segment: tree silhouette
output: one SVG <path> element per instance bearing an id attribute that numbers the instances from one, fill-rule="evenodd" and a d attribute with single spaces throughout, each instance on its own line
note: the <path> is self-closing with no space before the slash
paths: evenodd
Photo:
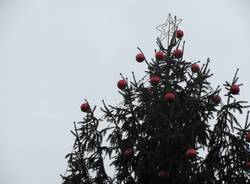
<path id="1" fill-rule="evenodd" d="M 81 110 L 86 114 L 82 121 L 75 123 L 72 133 L 75 137 L 73 151 L 65 156 L 68 160 L 67 173 L 63 176 L 63 184 L 108 184 L 114 183 L 121 184 L 161 184 L 165 183 L 174 184 L 231 184 L 250 183 L 250 178 L 248 171 L 250 165 L 248 147 L 250 140 L 248 113 L 244 123 L 235 118 L 238 113 L 243 113 L 243 109 L 248 107 L 245 101 L 237 101 L 237 95 L 239 95 L 241 85 L 238 81 L 237 70 L 232 81 L 224 83 L 223 88 L 218 87 L 214 90 L 210 84 L 209 80 L 212 75 L 209 66 L 209 58 L 203 66 L 200 62 L 191 63 L 183 59 L 184 47 L 185 43 L 182 39 L 185 33 L 178 28 L 179 20 L 170 16 L 165 27 L 169 26 L 167 31 L 162 32 L 161 38 L 156 38 L 159 49 L 155 51 L 155 58 L 149 62 L 140 48 L 135 61 L 147 64 L 147 70 L 143 79 L 137 80 L 134 74 L 131 81 L 121 75 L 121 80 L 116 84 L 124 100 L 117 106 L 107 105 L 104 101 L 101 109 L 104 114 L 102 118 L 96 118 L 95 113 L 96 107 L 91 107 L 87 100 L 81 106 Z M 167 47 L 162 46 L 164 38 L 168 38 Z M 113 176 L 106 173 L 111 167 L 114 171 Z M 222 89 L 226 91 L 223 98 L 221 98 Z M 104 164 L 106 160 L 110 161 L 110 165 Z"/>

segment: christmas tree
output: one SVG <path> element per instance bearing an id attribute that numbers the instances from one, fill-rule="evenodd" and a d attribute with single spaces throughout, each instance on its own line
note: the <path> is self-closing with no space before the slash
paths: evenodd
<path id="1" fill-rule="evenodd" d="M 249 112 L 243 123 L 235 116 L 243 113 L 243 109 L 248 107 L 245 101 L 237 100 L 241 85 L 238 81 L 237 70 L 232 80 L 224 83 L 223 87 L 212 88 L 209 81 L 212 75 L 208 66 L 209 58 L 205 64 L 198 62 L 192 63 L 184 60 L 183 56 L 185 43 L 183 40 L 184 32 L 178 28 L 181 20 L 170 15 L 165 23 L 156 28 L 161 31 L 161 36 L 156 40 L 159 49 L 155 51 L 154 59 L 148 61 L 140 48 L 134 60 L 140 63 L 144 63 L 148 66 L 144 77 L 138 81 L 133 73 L 133 78 L 130 82 L 122 74 L 117 86 L 124 101 L 117 106 L 107 105 L 104 101 L 101 109 L 104 114 L 100 119 L 95 116 L 96 107 L 92 107 L 87 100 L 81 105 L 81 109 L 85 114 L 83 120 L 74 124 L 74 129 L 72 133 L 75 137 L 73 151 L 65 156 L 68 161 L 68 168 L 63 178 L 63 184 L 157 184 L 236 184 L 250 183 L 250 176 L 247 172 L 250 168 L 250 161 L 248 149 L 248 142 L 250 142 L 250 135 L 248 118 Z M 108 173 L 111 169 L 115 170 L 113 174 Z M 221 94 L 223 90 L 227 92 Z M 107 164 L 107 160 L 111 163 Z"/>

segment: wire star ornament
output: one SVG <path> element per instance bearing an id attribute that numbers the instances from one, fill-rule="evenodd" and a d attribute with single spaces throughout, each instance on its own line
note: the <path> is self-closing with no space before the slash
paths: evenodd
<path id="1" fill-rule="evenodd" d="M 177 19 L 177 18 L 175 15 L 173 18 L 171 14 L 169 14 L 167 20 L 162 24 L 156 27 L 157 30 L 160 31 L 160 35 L 159 37 L 160 41 L 162 41 L 166 39 L 167 37 L 167 43 L 169 46 L 169 43 L 170 39 L 175 32 L 178 28 L 178 27 L 182 21 L 184 19 Z"/>

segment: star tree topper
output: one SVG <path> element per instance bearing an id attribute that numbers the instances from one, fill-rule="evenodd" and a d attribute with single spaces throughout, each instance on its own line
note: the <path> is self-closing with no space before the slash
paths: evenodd
<path id="1" fill-rule="evenodd" d="M 167 38 L 167 46 L 169 45 L 170 39 L 175 32 L 178 28 L 179 25 L 182 21 L 182 19 L 177 19 L 177 17 L 176 16 L 172 17 L 171 14 L 169 14 L 167 20 L 162 24 L 156 27 L 157 30 L 160 31 L 160 35 L 159 38 L 161 42 Z"/>

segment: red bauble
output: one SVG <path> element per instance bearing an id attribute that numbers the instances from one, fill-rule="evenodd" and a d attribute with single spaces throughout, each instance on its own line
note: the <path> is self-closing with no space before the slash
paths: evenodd
<path id="1" fill-rule="evenodd" d="M 126 157 L 130 157 L 134 155 L 134 151 L 133 148 L 128 148 L 124 150 L 123 155 Z"/>
<path id="2" fill-rule="evenodd" d="M 128 83 L 124 80 L 119 80 L 117 84 L 117 87 L 122 90 L 126 88 L 127 84 Z"/>
<path id="3" fill-rule="evenodd" d="M 246 169 L 250 169 L 250 161 L 249 161 L 245 163 L 244 166 Z"/>
<path id="4" fill-rule="evenodd" d="M 167 92 L 164 97 L 165 100 L 169 102 L 173 102 L 175 99 L 176 98 L 174 93 L 171 92 Z"/>
<path id="5" fill-rule="evenodd" d="M 219 104 L 221 101 L 221 97 L 218 95 L 213 95 L 211 98 L 211 99 L 215 104 Z"/>
<path id="6" fill-rule="evenodd" d="M 86 112 L 88 112 L 90 109 L 90 107 L 88 103 L 83 103 L 83 105 L 82 103 L 80 107 L 81 111 Z"/>
<path id="7" fill-rule="evenodd" d="M 191 67 L 191 71 L 194 73 L 196 73 L 200 71 L 200 68 L 198 64 L 192 64 Z"/>
<path id="8" fill-rule="evenodd" d="M 173 54 L 175 58 L 180 58 L 184 55 L 183 54 L 182 50 L 178 49 L 177 49 L 175 50 L 174 50 Z"/>
<path id="9" fill-rule="evenodd" d="M 248 132 L 245 136 L 246 141 L 249 142 L 250 142 L 250 132 Z"/>
<path id="10" fill-rule="evenodd" d="M 169 177 L 169 172 L 165 170 L 162 170 L 158 172 L 158 177 L 161 178 L 165 178 Z"/>
<path id="11" fill-rule="evenodd" d="M 136 55 L 136 61 L 139 62 L 143 62 L 145 60 L 145 56 L 141 53 L 140 53 Z"/>
<path id="12" fill-rule="evenodd" d="M 176 33 L 176 37 L 180 39 L 181 38 L 184 36 L 184 32 L 181 30 L 176 30 L 175 35 Z"/>
<path id="13" fill-rule="evenodd" d="M 238 94 L 240 91 L 240 89 L 238 85 L 233 84 L 230 88 L 230 92 L 234 95 Z"/>
<path id="14" fill-rule="evenodd" d="M 150 81 L 151 85 L 155 86 L 155 85 L 159 84 L 160 80 L 160 78 L 156 76 L 152 76 L 154 77 L 150 77 Z"/>
<path id="15" fill-rule="evenodd" d="M 192 148 L 187 150 L 185 155 L 186 155 L 187 158 L 195 158 L 197 155 L 197 151 L 194 149 Z"/>
<path id="16" fill-rule="evenodd" d="M 164 60 L 165 56 L 165 54 L 163 52 L 159 51 L 155 53 L 155 56 L 156 60 Z"/>

